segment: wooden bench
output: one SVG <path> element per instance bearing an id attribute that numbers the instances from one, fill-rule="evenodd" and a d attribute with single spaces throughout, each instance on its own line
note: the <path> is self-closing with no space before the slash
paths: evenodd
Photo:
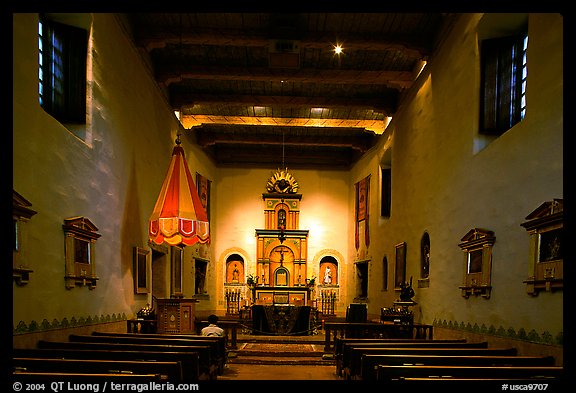
<path id="1" fill-rule="evenodd" d="M 485 378 L 527 379 L 536 378 L 561 378 L 563 375 L 563 367 L 557 366 L 544 366 L 540 367 L 532 366 L 461 366 L 407 365 L 398 366 L 392 365 L 377 365 L 376 381 L 384 381 L 401 380 L 405 378 L 476 378 L 480 379 Z"/>
<path id="2" fill-rule="evenodd" d="M 26 358 L 12 357 L 12 364 L 15 371 L 40 372 L 84 373 L 93 374 L 159 374 L 162 380 L 174 381 L 178 382 L 183 381 L 183 375 L 181 362 L 175 361 L 158 361 L 154 362 L 144 361 L 115 360 L 77 359 L 47 358 Z"/>
<path id="3" fill-rule="evenodd" d="M 416 339 L 433 339 L 433 325 L 415 324 L 406 325 L 400 324 L 377 323 L 369 322 L 365 323 L 349 322 L 327 322 L 324 324 L 325 338 L 325 344 L 324 351 L 329 352 L 333 351 L 335 338 L 353 337 L 356 338 L 393 338 Z"/>
<path id="4" fill-rule="evenodd" d="M 484 349 L 488 347 L 488 342 L 476 342 L 472 343 L 468 342 L 458 342 L 454 343 L 448 342 L 439 342 L 429 341 L 427 342 L 415 342 L 363 343 L 343 343 L 341 361 L 340 359 L 339 365 L 341 374 L 345 373 L 347 369 L 349 370 L 353 368 L 352 363 L 355 363 L 355 367 L 356 373 L 359 373 L 362 348 L 447 348 Z"/>
<path id="5" fill-rule="evenodd" d="M 12 351 L 12 356 L 22 358 L 54 358 L 69 359 L 122 360 L 135 360 L 148 361 L 153 363 L 160 361 L 177 361 L 181 363 L 183 378 L 186 381 L 196 381 L 200 380 L 200 374 L 199 355 L 197 352 L 135 351 L 121 351 L 90 349 L 66 349 L 14 348 Z"/>
<path id="6" fill-rule="evenodd" d="M 334 346 L 333 350 L 335 355 L 342 352 L 342 348 L 344 343 L 376 343 L 407 342 L 411 343 L 432 342 L 457 343 L 463 343 L 468 341 L 465 339 L 422 339 L 400 338 L 396 339 L 392 338 L 357 338 L 337 337 L 334 342 Z"/>
<path id="7" fill-rule="evenodd" d="M 204 345 L 188 345 L 184 346 L 170 345 L 149 345 L 129 343 L 90 342 L 53 341 L 43 340 L 39 340 L 37 344 L 37 348 L 76 349 L 99 350 L 128 351 L 141 351 L 164 352 L 196 352 L 199 356 L 200 379 L 203 380 L 207 379 L 214 380 L 217 378 L 217 367 L 211 357 L 211 347 Z"/>
<path id="8" fill-rule="evenodd" d="M 118 343 L 145 345 L 191 346 L 202 345 L 210 347 L 211 359 L 216 368 L 216 372 L 220 374 L 223 372 L 226 360 L 226 351 L 223 345 L 221 337 L 199 337 L 187 339 L 183 339 L 166 337 L 142 337 L 136 333 L 129 336 L 97 335 L 91 334 L 87 335 L 69 334 L 69 341 L 74 342 Z"/>
<path id="9" fill-rule="evenodd" d="M 372 354 L 363 354 L 361 358 L 360 371 L 359 375 L 355 374 L 351 375 L 351 379 L 372 380 L 376 380 L 377 365 L 450 365 L 473 366 L 555 366 L 555 358 L 552 356 L 528 356 L 502 355 L 498 356 L 462 355 L 430 355 L 396 354 L 392 355 Z"/>
<path id="10" fill-rule="evenodd" d="M 227 340 L 225 336 L 220 337 L 216 336 L 206 336 L 187 334 L 176 334 L 144 333 L 146 334 L 138 333 L 101 332 L 94 331 L 90 335 L 101 337 L 119 337 L 155 339 L 176 340 L 191 340 L 195 342 L 203 342 L 207 340 L 215 341 L 217 346 L 216 351 L 213 355 L 218 362 L 219 369 L 219 373 L 222 373 L 227 359 Z M 160 342 L 156 340 L 147 340 L 148 343 L 154 344 Z M 173 340 L 168 343 L 175 343 Z"/>
<path id="11" fill-rule="evenodd" d="M 341 377 L 342 361 L 342 355 L 344 344 L 348 344 L 357 343 L 362 344 L 367 343 L 371 344 L 378 343 L 428 343 L 432 342 L 443 343 L 462 343 L 466 342 L 466 339 L 394 339 L 372 338 L 336 338 L 334 345 L 334 356 L 336 363 L 337 374 Z"/>
<path id="12" fill-rule="evenodd" d="M 227 347 L 230 349 L 237 349 L 237 342 L 238 330 L 241 326 L 241 322 L 230 320 L 224 320 L 220 319 L 218 322 L 218 326 L 224 329 L 226 339 Z M 195 319 L 195 326 L 197 335 L 201 335 L 201 329 L 209 325 L 210 324 L 207 320 Z"/>
<path id="13" fill-rule="evenodd" d="M 12 374 L 18 382 L 27 382 L 31 383 L 38 382 L 68 381 L 85 382 L 92 382 L 96 381 L 105 382 L 114 381 L 112 382 L 127 383 L 160 382 L 162 381 L 160 374 L 132 374 L 108 373 L 100 374 L 60 372 L 42 372 L 14 371 Z"/>

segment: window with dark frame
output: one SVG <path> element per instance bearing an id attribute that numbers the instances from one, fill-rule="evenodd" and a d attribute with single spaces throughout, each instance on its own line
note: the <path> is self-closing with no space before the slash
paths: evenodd
<path id="1" fill-rule="evenodd" d="M 381 217 L 390 217 L 391 209 L 391 168 L 381 168 Z"/>
<path id="2" fill-rule="evenodd" d="M 88 32 L 84 29 L 56 22 L 40 14 L 38 33 L 39 57 L 39 102 L 42 108 L 60 122 L 65 123 L 86 124 L 86 92 Z"/>
<path id="3" fill-rule="evenodd" d="M 383 257 L 382 268 L 382 290 L 387 291 L 388 289 L 388 261 L 387 256 L 385 256 Z"/>
<path id="4" fill-rule="evenodd" d="M 75 263 L 90 264 L 90 241 L 86 239 L 76 238 L 74 240 L 74 251 L 75 255 L 74 259 Z"/>
<path id="5" fill-rule="evenodd" d="M 183 253 L 183 248 L 176 246 L 172 246 L 171 249 L 171 297 L 181 297 L 183 290 L 182 286 L 183 282 L 182 281 L 183 277 L 182 273 Z"/>
<path id="6" fill-rule="evenodd" d="M 528 34 L 524 33 L 519 35 L 481 40 L 481 89 L 480 132 L 489 135 L 500 135 L 522 120 L 526 113 L 526 88 L 527 68 L 526 55 L 528 40 Z"/>

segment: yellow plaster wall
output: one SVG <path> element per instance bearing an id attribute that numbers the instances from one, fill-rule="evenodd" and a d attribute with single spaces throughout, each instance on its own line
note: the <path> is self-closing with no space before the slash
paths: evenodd
<path id="1" fill-rule="evenodd" d="M 212 218 L 217 225 L 212 226 L 213 257 L 208 266 L 207 281 L 210 301 L 202 300 L 196 307 L 200 310 L 226 310 L 223 300 L 225 276 L 225 260 L 231 253 L 238 253 L 244 258 L 246 275 L 256 273 L 256 229 L 265 229 L 263 193 L 267 193 L 266 186 L 268 180 L 277 169 L 244 169 L 220 168 L 212 187 Z M 348 255 L 347 240 L 349 235 L 348 228 L 347 205 L 352 191 L 349 184 L 349 173 L 345 171 L 315 171 L 290 168 L 290 159 L 286 156 L 286 162 L 289 171 L 295 178 L 299 185 L 298 193 L 302 194 L 300 209 L 299 229 L 309 230 L 308 245 L 308 278 L 314 276 L 319 277 L 319 263 L 313 263 L 318 254 L 326 253 L 338 257 Z M 340 269 L 347 269 L 348 260 L 340 260 Z"/>
<path id="2" fill-rule="evenodd" d="M 13 188 L 30 201 L 37 214 L 27 223 L 29 266 L 34 270 L 27 285 L 20 287 L 13 285 L 13 322 L 15 329 L 20 323 L 41 325 L 44 320 L 55 326 L 65 321 L 111 317 L 130 318 L 152 298 L 146 295 L 133 295 L 132 252 L 134 246 L 147 247 L 147 223 L 166 173 L 178 127 L 177 121 L 115 17 L 111 14 L 67 14 L 68 21 L 88 22 L 91 32 L 92 60 L 89 66 L 88 136 L 84 142 L 44 111 L 38 104 L 38 26 L 37 13 L 13 14 Z M 100 234 L 96 247 L 96 273 L 99 278 L 97 288 L 78 287 L 68 290 L 64 287 L 64 237 L 62 229 L 63 219 L 78 215 L 87 217 L 97 226 Z M 207 177 L 213 177 L 213 169 L 210 162 L 184 137 L 183 142 L 191 172 L 200 171 Z"/>
<path id="3" fill-rule="evenodd" d="M 368 174 L 378 179 L 378 167 L 389 147 L 392 158 L 392 212 L 389 220 L 372 214 L 370 221 L 372 242 L 370 248 L 369 314 L 378 315 L 380 307 L 391 306 L 399 293 L 393 290 L 394 270 L 394 245 L 402 241 L 407 242 L 407 278 L 414 276 L 415 301 L 419 303 L 414 309 L 419 321 L 430 324 L 436 321 L 448 321 L 489 327 L 550 333 L 554 337 L 563 330 L 563 292 L 543 293 L 536 297 L 527 295 L 524 281 L 528 274 L 528 234 L 520 225 L 528 214 L 545 201 L 563 197 L 563 144 L 562 17 L 557 14 L 529 14 L 527 113 L 525 119 L 481 150 L 477 146 L 480 77 L 476 27 L 482 15 L 466 14 L 455 24 L 451 35 L 425 69 L 413 88 L 404 98 L 400 109 L 394 117 L 380 146 L 360 161 L 351 172 L 351 182 L 357 182 Z M 494 231 L 497 240 L 493 248 L 492 281 L 493 288 L 490 300 L 480 297 L 462 298 L 458 286 L 462 284 L 464 269 L 462 252 L 458 245 L 462 237 L 474 226 Z M 429 288 L 417 288 L 420 271 L 420 239 L 426 230 L 431 240 Z M 388 291 L 382 291 L 382 260 L 386 255 L 390 266 Z M 378 192 L 374 190 L 370 211 L 378 211 L 380 200 Z M 353 232 L 353 219 L 348 229 Z M 348 207 L 352 212 L 352 199 Z"/>

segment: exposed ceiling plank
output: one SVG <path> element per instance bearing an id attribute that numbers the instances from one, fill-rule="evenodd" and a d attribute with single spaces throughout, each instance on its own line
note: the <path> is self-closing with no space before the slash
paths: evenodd
<path id="1" fill-rule="evenodd" d="M 159 31 L 147 31 L 140 34 L 136 45 L 143 47 L 149 52 L 154 49 L 164 49 L 168 44 L 181 45 L 241 46 L 268 47 L 274 39 L 258 33 L 249 34 L 243 30 L 221 29 L 197 29 L 192 33 L 174 34 L 173 32 Z M 409 39 L 375 39 L 373 35 L 350 34 L 346 35 L 339 34 L 337 39 L 335 33 L 325 34 L 308 34 L 304 39 L 293 39 L 299 43 L 300 48 L 331 49 L 337 44 L 342 44 L 344 50 L 395 51 L 401 51 L 407 56 L 419 59 L 429 56 L 429 50 L 424 47 L 411 44 Z"/>
<path id="2" fill-rule="evenodd" d="M 156 78 L 159 83 L 168 86 L 173 83 L 178 83 L 187 78 L 193 79 L 253 81 L 275 81 L 313 83 L 353 84 L 357 85 L 366 84 L 382 84 L 393 88 L 404 89 L 410 87 L 413 82 L 413 73 L 409 71 L 392 71 L 380 70 L 376 71 L 317 69 L 301 69 L 297 70 L 283 69 L 210 66 L 203 66 L 191 65 L 181 70 L 177 70 L 170 66 L 165 66 L 157 71 Z"/>
<path id="3" fill-rule="evenodd" d="M 450 14 L 436 13 L 144 13 L 123 14 L 127 32 L 172 108 L 177 111 L 188 136 L 219 166 L 255 166 L 273 168 L 279 165 L 285 149 L 288 167 L 348 169 L 368 150 L 377 144 L 382 134 L 423 67 L 443 40 Z M 344 54 L 337 56 L 333 49 L 336 44 L 342 45 Z"/>
<path id="4" fill-rule="evenodd" d="M 350 148 L 361 152 L 365 152 L 371 148 L 377 136 L 374 134 L 365 133 L 362 137 L 357 134 L 341 135 L 327 137 L 322 135 L 302 136 L 297 136 L 291 135 L 281 139 L 277 135 L 269 133 L 262 133 L 256 132 L 248 134 L 232 132 L 216 132 L 211 129 L 207 130 L 199 126 L 193 130 L 198 144 L 202 147 L 206 147 L 212 145 L 234 144 L 243 145 L 251 144 L 292 146 L 305 147 L 339 147 Z"/>
<path id="5" fill-rule="evenodd" d="M 232 104 L 243 104 L 259 106 L 279 106 L 302 107 L 337 108 L 371 108 L 377 111 L 382 111 L 386 115 L 391 115 L 395 109 L 395 105 L 391 105 L 389 98 L 363 98 L 341 97 L 319 97 L 264 95 L 216 94 L 188 93 L 172 92 L 170 95 L 170 101 L 173 108 L 177 110 L 186 107 L 190 107 L 196 104 L 217 104 L 221 103 Z"/>
<path id="6" fill-rule="evenodd" d="M 227 116 L 205 115 L 180 115 L 180 121 L 183 127 L 187 129 L 205 124 L 250 125 L 294 126 L 305 127 L 327 127 L 356 128 L 362 128 L 379 134 L 383 133 L 388 124 L 391 119 L 379 120 L 345 119 L 324 119 L 302 118 L 287 118 L 259 116 L 255 117 L 245 116 Z"/>

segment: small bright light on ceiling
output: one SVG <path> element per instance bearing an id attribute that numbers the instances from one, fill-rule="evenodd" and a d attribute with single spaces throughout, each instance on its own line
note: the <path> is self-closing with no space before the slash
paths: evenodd
<path id="1" fill-rule="evenodd" d="M 341 54 L 343 50 L 342 46 L 338 44 L 334 46 L 334 50 L 335 54 Z"/>

